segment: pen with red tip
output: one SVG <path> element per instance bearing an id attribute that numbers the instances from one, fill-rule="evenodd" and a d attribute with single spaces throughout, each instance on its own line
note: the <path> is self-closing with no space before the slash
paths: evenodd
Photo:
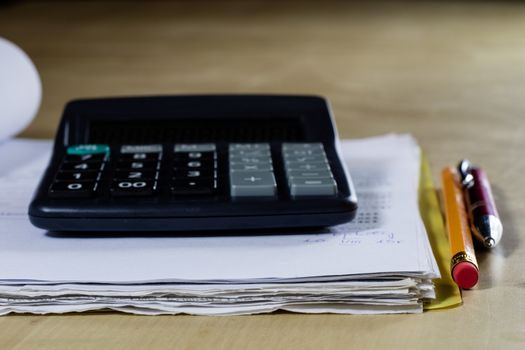
<path id="1" fill-rule="evenodd" d="M 458 165 L 458 169 L 464 189 L 473 235 L 488 248 L 494 247 L 501 240 L 503 228 L 494 201 L 488 179 L 485 173 L 482 169 L 472 166 L 468 160 L 462 160 Z"/>

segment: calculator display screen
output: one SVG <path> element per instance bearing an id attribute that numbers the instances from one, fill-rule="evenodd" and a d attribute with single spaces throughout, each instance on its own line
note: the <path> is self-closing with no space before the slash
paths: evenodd
<path id="1" fill-rule="evenodd" d="M 152 143 L 166 143 L 219 142 L 223 141 L 232 142 L 269 142 L 273 141 L 290 142 L 296 142 L 304 140 L 305 130 L 300 118 L 287 118 L 271 119 L 263 118 L 207 119 L 196 119 L 156 120 L 143 119 L 123 122 L 119 121 L 102 121 L 92 120 L 87 129 L 87 142 L 101 144 Z"/>

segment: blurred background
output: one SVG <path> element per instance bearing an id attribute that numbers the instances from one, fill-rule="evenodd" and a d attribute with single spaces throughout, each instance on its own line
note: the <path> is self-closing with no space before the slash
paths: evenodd
<path id="1" fill-rule="evenodd" d="M 8 1 L 0 4 L 0 35 L 16 43 L 26 51 L 39 69 L 43 83 L 43 102 L 38 116 L 21 137 L 53 138 L 64 104 L 69 100 L 80 97 L 204 93 L 283 93 L 324 95 L 331 101 L 342 138 L 360 137 L 392 132 L 412 132 L 430 155 L 430 159 L 443 164 L 467 155 L 475 160 L 482 159 L 487 147 L 498 147 L 502 140 L 522 140 L 525 131 L 522 119 L 514 117 L 524 112 L 525 77 L 525 3 L 515 1 L 141 1 Z M 456 144 L 441 141 L 452 138 L 468 138 L 474 145 L 485 142 L 486 146 L 469 148 L 467 153 Z M 500 151 L 518 158 L 522 152 L 506 148 Z M 473 120 L 482 125 L 483 134 L 469 127 Z"/>

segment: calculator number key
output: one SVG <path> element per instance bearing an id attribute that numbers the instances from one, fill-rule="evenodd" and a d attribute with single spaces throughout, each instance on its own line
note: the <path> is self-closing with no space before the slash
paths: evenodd
<path id="1" fill-rule="evenodd" d="M 153 195 L 156 189 L 156 181 L 150 180 L 141 180 L 137 181 L 129 180 L 118 180 L 113 182 L 111 188 L 111 192 L 113 196 L 148 196 Z"/>
<path id="2" fill-rule="evenodd" d="M 116 179 L 125 180 L 135 180 L 154 179 L 156 178 L 158 174 L 156 171 L 152 170 L 148 171 L 138 170 L 126 170 L 122 171 L 116 171 L 115 173 L 115 177 Z"/>
<path id="3" fill-rule="evenodd" d="M 67 162 L 63 163 L 61 167 L 61 171 L 72 171 L 76 172 L 87 171 L 95 171 L 97 172 L 101 170 L 103 164 L 104 164 L 101 160 L 96 162 Z"/>
<path id="4" fill-rule="evenodd" d="M 98 154 L 94 154 L 74 155 L 66 155 L 65 160 L 65 162 L 74 162 L 78 163 L 85 162 L 101 162 L 105 160 L 107 156 L 108 155 L 104 153 L 100 153 Z"/>
<path id="5" fill-rule="evenodd" d="M 156 169 L 158 164 L 158 160 L 153 160 L 141 161 L 136 160 L 134 161 L 118 161 L 117 164 L 117 169 L 133 169 L 137 170 L 146 169 Z"/>
<path id="6" fill-rule="evenodd" d="M 55 179 L 61 181 L 84 181 L 88 180 L 93 181 L 97 180 L 100 174 L 99 172 L 95 171 L 72 172 L 70 171 L 59 171 L 56 176 Z"/>
<path id="7" fill-rule="evenodd" d="M 49 191 L 49 196 L 52 198 L 72 198 L 89 197 L 93 195 L 96 189 L 97 184 L 96 181 L 87 181 L 65 182 L 59 182 L 57 181 L 52 184 Z"/>

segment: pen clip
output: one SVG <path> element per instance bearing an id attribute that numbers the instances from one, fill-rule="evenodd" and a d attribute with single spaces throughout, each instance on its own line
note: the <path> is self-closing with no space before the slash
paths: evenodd
<path id="1" fill-rule="evenodd" d="M 457 167 L 460 177 L 460 181 L 462 185 L 463 186 L 467 188 L 473 185 L 474 183 L 474 178 L 472 174 L 472 166 L 471 164 L 468 160 L 464 159 L 459 162 L 459 163 Z"/>

